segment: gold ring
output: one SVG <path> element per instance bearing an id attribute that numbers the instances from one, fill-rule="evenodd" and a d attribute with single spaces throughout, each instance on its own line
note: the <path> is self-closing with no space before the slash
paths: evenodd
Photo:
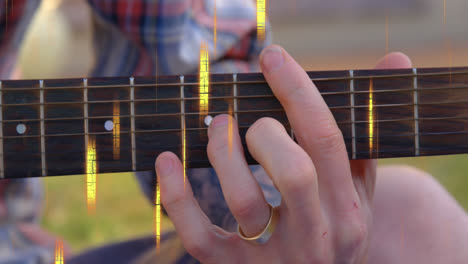
<path id="1" fill-rule="evenodd" d="M 246 237 L 242 231 L 238 223 L 237 226 L 237 232 L 240 237 L 244 240 L 248 241 L 256 245 L 259 244 L 263 244 L 267 242 L 270 238 L 272 235 L 276 227 L 279 217 L 279 207 L 272 207 L 268 202 L 268 204 L 270 208 L 270 217 L 268 222 L 265 228 L 259 234 L 252 237 Z"/>

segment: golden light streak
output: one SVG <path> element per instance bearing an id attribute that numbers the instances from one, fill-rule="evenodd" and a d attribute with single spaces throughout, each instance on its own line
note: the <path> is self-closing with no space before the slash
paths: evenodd
<path id="1" fill-rule="evenodd" d="M 56 241 L 55 252 L 55 260 L 54 264 L 64 264 L 63 247 L 63 242 L 59 240 Z"/>
<path id="2" fill-rule="evenodd" d="M 449 83 L 451 86 L 452 82 L 452 74 L 451 70 L 453 63 L 452 45 L 451 39 L 448 36 L 446 39 L 447 52 L 449 68 Z"/>
<path id="3" fill-rule="evenodd" d="M 114 127 L 113 128 L 113 156 L 114 160 L 120 160 L 120 105 L 118 101 L 115 101 L 113 105 L 113 123 Z"/>
<path id="4" fill-rule="evenodd" d="M 229 114 L 228 131 L 228 142 L 229 154 L 233 153 L 232 152 L 233 140 L 233 130 L 232 132 L 233 125 L 233 121 L 232 106 L 233 105 L 229 104 Z"/>
<path id="5" fill-rule="evenodd" d="M 386 36 L 386 46 L 385 53 L 388 54 L 389 50 L 389 19 L 387 15 L 386 17 L 386 22 L 385 26 Z"/>
<path id="6" fill-rule="evenodd" d="M 443 11 L 444 11 L 443 16 L 443 22 L 445 26 L 446 22 L 446 0 L 444 0 L 443 4 L 444 2 Z"/>
<path id="7" fill-rule="evenodd" d="M 373 152 L 374 130 L 374 121 L 373 102 L 373 81 L 371 78 L 370 82 L 369 91 L 369 111 L 368 115 L 369 121 L 369 148 L 371 155 L 371 157 Z"/>
<path id="8" fill-rule="evenodd" d="M 159 185 L 158 178 L 156 178 L 155 195 L 155 222 L 156 246 L 157 254 L 159 254 L 160 250 L 161 225 L 161 216 L 162 208 L 160 198 L 160 189 Z M 158 74 L 157 67 L 157 57 L 155 60 L 155 85 L 158 85 L 157 84 L 157 72 Z M 158 98 L 158 91 L 157 86 L 155 86 L 155 98 Z M 185 186 L 185 157 L 184 159 L 184 188 Z M 156 112 L 158 112 L 158 108 L 157 101 L 155 101 L 155 108 Z M 185 148 L 185 144 L 183 144 L 183 148 Z M 182 131 L 185 133 L 185 129 Z M 185 139 L 185 134 L 184 136 Z"/>
<path id="9" fill-rule="evenodd" d="M 209 93 L 209 56 L 208 45 L 205 43 L 203 43 L 200 48 L 200 68 L 199 85 L 200 107 L 200 114 L 203 116 L 207 115 L 208 111 Z"/>
<path id="10" fill-rule="evenodd" d="M 185 191 L 186 173 L 186 135 L 185 120 L 182 125 L 183 125 L 182 130 L 182 163 L 183 167 L 184 185 L 184 189 Z"/>
<path id="11" fill-rule="evenodd" d="M 445 44 L 447 49 L 447 53 L 449 66 L 449 72 L 450 70 L 449 77 L 449 82 L 451 86 L 452 80 L 452 75 L 451 70 L 453 61 L 452 52 L 452 45 L 451 40 L 449 36 L 446 36 L 445 39 Z M 446 31 L 445 24 L 446 26 L 446 0 L 444 0 L 444 4 L 443 11 L 444 12 L 443 17 L 444 31 Z"/>
<path id="12" fill-rule="evenodd" d="M 87 200 L 88 212 L 94 211 L 96 204 L 96 186 L 97 162 L 96 147 L 95 140 L 91 135 L 88 139 L 87 155 L 86 164 L 86 192 Z"/>
<path id="13" fill-rule="evenodd" d="M 6 0 L 5 3 L 5 31 L 7 31 L 8 27 L 8 0 Z"/>
<path id="14" fill-rule="evenodd" d="M 292 15 L 296 15 L 297 9 L 297 2 L 296 0 L 292 0 L 291 2 L 290 9 L 292 11 Z"/>
<path id="15" fill-rule="evenodd" d="M 156 189 L 155 196 L 156 194 L 155 201 L 155 224 L 156 242 L 156 246 L 157 252 L 158 254 L 160 250 L 160 246 L 161 226 L 161 210 L 162 210 L 161 206 L 160 197 L 160 192 L 159 183 L 160 182 L 156 181 Z"/>
<path id="16" fill-rule="evenodd" d="M 403 257 L 404 245 L 404 225 L 403 216 L 401 216 L 400 219 L 400 253 Z"/>
<path id="17" fill-rule="evenodd" d="M 266 15 L 266 0 L 257 0 L 257 38 L 260 40 L 264 40 L 265 36 Z"/>
<path id="18" fill-rule="evenodd" d="M 216 4 L 216 0 L 214 0 L 214 26 L 213 30 L 214 38 L 214 48 L 213 55 L 216 59 L 217 42 L 217 13 Z"/>

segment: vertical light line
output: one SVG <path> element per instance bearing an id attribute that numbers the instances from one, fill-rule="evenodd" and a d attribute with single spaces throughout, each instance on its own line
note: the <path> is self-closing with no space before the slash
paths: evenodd
<path id="1" fill-rule="evenodd" d="M 295 0 L 290 1 L 292 2 L 290 6 L 290 10 L 292 10 L 292 15 L 296 15 L 297 9 L 297 1 Z"/>
<path id="2" fill-rule="evenodd" d="M 401 258 L 403 258 L 404 244 L 404 227 L 402 218 L 403 218 L 401 215 L 400 220 L 400 252 Z"/>
<path id="3" fill-rule="evenodd" d="M 413 80 L 414 96 L 413 94 L 414 100 L 414 121 L 415 141 L 415 156 L 419 156 L 420 155 L 419 126 L 419 120 L 418 99 L 418 84 L 417 69 L 413 67 L 413 73 L 414 75 Z"/>
<path id="4" fill-rule="evenodd" d="M 3 89 L 2 90 L 3 84 L 1 80 L 0 83 L 0 178 L 4 178 L 5 177 L 4 166 L 4 159 L 3 140 L 4 142 L 3 135 L 3 106 L 2 108 L 3 103 L 2 99 Z"/>
<path id="5" fill-rule="evenodd" d="M 214 39 L 214 50 L 213 54 L 214 58 L 216 58 L 217 44 L 217 13 L 216 4 L 216 0 L 214 0 L 214 25 L 213 29 Z"/>
<path id="6" fill-rule="evenodd" d="M 369 94 L 369 111 L 368 115 L 369 121 L 369 144 L 370 156 L 372 157 L 373 150 L 374 132 L 374 125 L 373 98 L 373 81 L 374 80 L 370 79 Z"/>
<path id="7" fill-rule="evenodd" d="M 5 32 L 7 32 L 8 28 L 8 0 L 6 0 L 5 3 Z"/>
<path id="8" fill-rule="evenodd" d="M 84 105 L 83 103 L 85 139 L 86 157 L 86 192 L 88 213 L 95 211 L 96 201 L 96 172 L 97 164 L 95 143 L 94 138 L 90 137 L 89 132 L 88 106 L 88 79 L 84 78 L 83 81 L 83 97 Z"/>
<path id="9" fill-rule="evenodd" d="M 88 212 L 94 212 L 96 205 L 96 184 L 97 164 L 96 145 L 95 138 L 90 136 L 89 135 L 88 141 L 87 158 L 86 163 L 87 161 L 87 171 L 86 175 L 87 181 L 87 198 Z"/>
<path id="10" fill-rule="evenodd" d="M 451 87 L 452 81 L 452 74 L 451 70 L 453 63 L 452 46 L 451 40 L 447 35 L 447 39 L 446 42 L 448 55 L 449 71 L 449 84 Z"/>
<path id="11" fill-rule="evenodd" d="M 351 111 L 352 131 L 352 159 L 356 159 L 356 142 L 355 113 L 355 107 L 354 88 L 354 71 L 352 70 L 349 71 L 350 79 L 350 93 Z"/>
<path id="12" fill-rule="evenodd" d="M 232 114 L 233 114 L 232 106 L 233 108 L 232 104 L 229 104 L 228 107 L 229 107 L 228 111 L 229 115 L 228 128 L 228 148 L 229 154 L 230 156 L 232 152 L 233 140 L 233 118 Z"/>
<path id="13" fill-rule="evenodd" d="M 386 37 L 386 46 L 385 53 L 388 54 L 389 50 L 389 18 L 387 14 L 386 19 L 385 25 Z"/>
<path id="14" fill-rule="evenodd" d="M 136 150 L 135 131 L 135 116 L 134 97 L 134 77 L 130 77 L 129 81 L 130 83 L 130 97 L 131 103 L 130 101 L 131 121 L 131 138 L 132 166 L 132 170 L 136 172 Z"/>
<path id="15" fill-rule="evenodd" d="M 447 50 L 447 54 L 449 66 L 449 83 L 451 86 L 452 80 L 452 75 L 451 70 L 453 61 L 452 50 L 452 45 L 450 36 L 447 33 L 446 26 L 445 28 L 446 22 L 446 0 L 444 0 L 444 4 L 443 11 L 444 9 L 443 20 L 445 36 L 445 43 Z"/>
<path id="16" fill-rule="evenodd" d="M 200 72 L 199 83 L 200 105 L 200 110 L 201 118 L 205 118 L 203 116 L 207 115 L 208 111 L 209 95 L 209 57 L 208 48 L 207 44 L 203 43 L 201 46 L 200 51 Z"/>
<path id="17" fill-rule="evenodd" d="M 114 101 L 113 106 L 113 126 L 114 124 L 113 131 L 113 159 L 116 160 L 120 160 L 120 104 L 118 101 Z"/>
<path id="18" fill-rule="evenodd" d="M 57 239 L 56 241 L 55 250 L 55 260 L 54 264 L 64 264 L 63 247 L 63 242 Z"/>
<path id="19" fill-rule="evenodd" d="M 446 23 L 446 0 L 444 0 L 443 3 L 443 22 L 445 26 Z"/>
<path id="20" fill-rule="evenodd" d="M 237 121 L 238 121 L 238 109 L 237 92 L 237 75 L 235 72 L 233 75 L 233 88 L 234 106 L 234 116 Z"/>
<path id="21" fill-rule="evenodd" d="M 160 251 L 160 247 L 161 227 L 161 209 L 160 192 L 160 188 L 158 180 L 156 180 L 155 205 L 156 205 L 155 210 L 155 225 L 156 241 L 156 245 L 157 253 L 161 252 Z"/>
<path id="22" fill-rule="evenodd" d="M 46 168 L 45 147 L 45 134 L 44 113 L 44 81 L 40 79 L 39 83 L 40 89 L 40 129 L 41 139 L 40 137 L 41 143 L 41 164 L 42 176 L 46 176 Z"/>
<path id="23" fill-rule="evenodd" d="M 181 137 L 182 145 L 182 163 L 183 167 L 184 185 L 184 189 L 185 191 L 186 175 L 186 132 L 185 111 L 185 106 L 184 85 L 184 76 L 180 76 L 180 81 L 181 85 L 180 88 L 180 92 L 181 102 L 180 100 L 181 106 L 181 125 L 182 133 Z"/>
<path id="24" fill-rule="evenodd" d="M 84 119 L 84 123 L 85 139 L 84 137 L 85 143 L 85 148 L 87 151 L 88 147 L 88 135 L 89 131 L 88 124 L 88 92 L 87 88 L 88 84 L 88 81 L 85 77 L 83 80 L 83 102 L 84 100 L 83 109 Z"/>
<path id="25" fill-rule="evenodd" d="M 257 38 L 260 40 L 264 40 L 265 38 L 265 33 L 266 13 L 266 0 L 257 0 Z"/>

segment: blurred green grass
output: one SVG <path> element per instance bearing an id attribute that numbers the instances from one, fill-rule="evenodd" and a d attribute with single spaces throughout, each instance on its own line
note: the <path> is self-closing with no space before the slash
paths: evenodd
<path id="1" fill-rule="evenodd" d="M 44 228 L 61 237 L 71 245 L 73 251 L 77 252 L 92 247 L 154 233 L 154 209 L 143 195 L 132 173 L 121 173 L 117 174 L 106 174 L 98 175 L 97 198 L 96 213 L 88 215 L 85 196 L 85 176 L 50 177 L 45 179 L 46 199 L 43 222 Z M 468 207 L 468 155 L 444 156 L 380 160 L 378 164 L 406 164 L 420 168 L 432 174 L 441 184 L 445 186 L 448 190 L 467 211 Z M 162 228 L 172 228 L 169 221 L 166 217 L 162 222 Z"/>
<path id="2" fill-rule="evenodd" d="M 84 249 L 109 243 L 154 233 L 154 209 L 141 191 L 135 178 L 131 173 L 117 173 L 115 174 L 99 174 L 97 181 L 97 203 L 95 212 L 88 214 L 85 193 L 85 176 L 63 176 L 46 178 L 44 182 L 45 192 L 45 200 L 44 215 L 42 223 L 45 229 L 62 238 L 71 246 L 74 252 L 78 252 Z M 170 223 L 163 219 L 162 227 L 170 227 Z"/>

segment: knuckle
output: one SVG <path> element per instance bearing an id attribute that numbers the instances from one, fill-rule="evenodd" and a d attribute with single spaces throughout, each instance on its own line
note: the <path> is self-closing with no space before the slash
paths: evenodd
<path id="1" fill-rule="evenodd" d="M 311 160 L 307 157 L 302 157 L 296 156 L 294 161 L 288 164 L 290 165 L 283 168 L 282 175 L 288 175 L 288 177 L 283 177 L 284 181 L 282 184 L 284 186 L 285 190 L 291 193 L 301 193 L 305 191 L 310 191 L 311 186 L 315 184 L 314 176 L 315 174 L 315 169 Z"/>
<path id="2" fill-rule="evenodd" d="M 235 199 L 232 200 L 231 205 L 233 214 L 242 219 L 250 219 L 258 212 L 258 208 L 257 203 L 258 200 L 251 196 L 243 195 L 245 196 L 239 196 L 239 198 Z"/>
<path id="3" fill-rule="evenodd" d="M 174 193 L 170 195 L 172 196 L 161 195 L 161 201 L 166 209 L 169 210 L 177 210 L 177 208 L 181 208 L 184 202 L 185 203 L 186 202 L 186 198 L 185 193 Z"/>
<path id="4" fill-rule="evenodd" d="M 284 101 L 285 104 L 290 105 L 297 105 L 298 102 L 303 102 L 305 98 L 309 98 L 309 96 L 305 96 L 304 93 L 312 87 L 313 87 L 313 83 L 308 79 L 301 80 L 298 82 L 293 85 L 292 84 L 285 94 L 282 94 L 282 96 L 285 100 Z"/>
<path id="5" fill-rule="evenodd" d="M 365 246 L 368 239 L 369 232 L 366 224 L 361 220 L 357 217 L 355 217 L 354 220 L 349 220 L 344 229 L 340 232 L 339 241 L 339 247 L 341 252 L 346 255 L 351 255 L 357 252 L 361 247 Z"/>
<path id="6" fill-rule="evenodd" d="M 206 236 L 203 236 L 203 238 L 199 237 L 186 237 L 185 240 L 184 246 L 186 251 L 194 257 L 203 262 L 208 262 L 212 255 L 211 254 L 212 251 L 210 250 L 213 246 L 210 239 Z"/>
<path id="7" fill-rule="evenodd" d="M 254 140 L 257 135 L 261 135 L 264 133 L 269 132 L 271 131 L 273 127 L 281 126 L 282 128 L 282 124 L 280 122 L 273 118 L 267 117 L 262 117 L 252 124 L 249 128 L 246 133 L 246 140 L 251 143 L 253 139 Z"/>
<path id="8" fill-rule="evenodd" d="M 335 154 L 342 151 L 346 149 L 343 136 L 341 130 L 333 122 L 327 121 L 325 125 L 320 126 L 321 130 L 313 142 L 316 146 L 315 147 L 326 151 L 325 153 Z"/>

